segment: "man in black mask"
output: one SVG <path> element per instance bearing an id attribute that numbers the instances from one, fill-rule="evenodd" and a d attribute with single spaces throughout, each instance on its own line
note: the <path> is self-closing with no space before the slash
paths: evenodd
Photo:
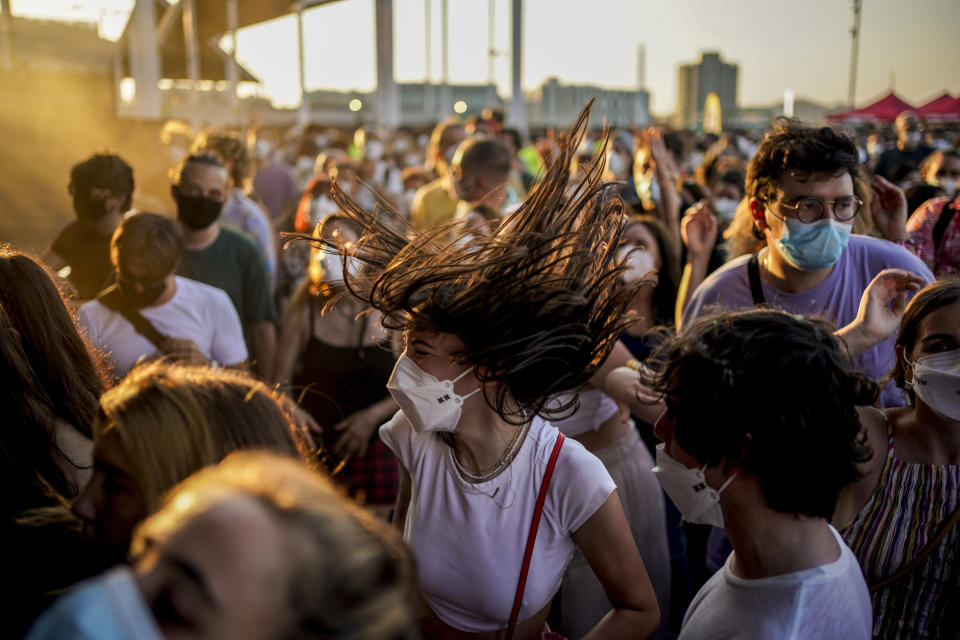
<path id="1" fill-rule="evenodd" d="M 111 236 L 130 207 L 134 186 L 133 169 L 119 156 L 111 154 L 96 154 L 72 168 L 68 188 L 76 218 L 61 231 L 44 257 L 45 262 L 56 271 L 69 266 L 68 278 L 77 290 L 78 299 L 85 300 L 93 298 L 109 281 L 111 270 L 109 252 Z"/>
<path id="2" fill-rule="evenodd" d="M 79 318 L 86 326 L 91 339 L 107 355 L 116 377 L 123 377 L 140 359 L 160 357 L 196 364 L 218 363 L 227 366 L 242 366 L 247 358 L 239 317 L 226 293 L 217 288 L 176 275 L 183 251 L 183 238 L 177 223 L 167 217 L 150 213 L 138 213 L 126 217 L 117 229 L 111 241 L 110 258 L 116 273 L 116 284 L 104 290 L 99 296 L 80 307 Z"/>
<path id="3" fill-rule="evenodd" d="M 209 151 L 187 155 L 173 173 L 171 193 L 177 205 L 178 219 L 184 242 L 183 256 L 177 274 L 224 290 L 230 298 L 240 318 L 248 351 L 251 355 L 256 373 L 268 380 L 272 375 L 276 346 L 276 314 L 265 264 L 260 249 L 253 241 L 241 233 L 220 225 L 217 220 L 229 193 L 228 171 L 220 157 Z"/>

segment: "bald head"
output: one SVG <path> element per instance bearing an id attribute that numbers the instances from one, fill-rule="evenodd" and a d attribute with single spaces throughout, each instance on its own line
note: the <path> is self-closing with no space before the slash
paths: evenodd
<path id="1" fill-rule="evenodd" d="M 510 153 L 505 144 L 496 138 L 482 137 L 474 137 L 466 140 L 459 146 L 453 160 L 453 176 L 457 191 L 461 199 L 475 202 L 487 197 L 494 191 L 502 189 L 508 178 L 511 165 Z M 496 207 L 500 203 L 492 202 Z"/>

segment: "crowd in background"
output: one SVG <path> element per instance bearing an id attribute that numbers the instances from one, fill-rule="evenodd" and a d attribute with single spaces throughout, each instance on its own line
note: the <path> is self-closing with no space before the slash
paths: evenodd
<path id="1" fill-rule="evenodd" d="M 167 122 L 159 134 L 169 153 L 169 197 L 177 213 L 137 191 L 137 169 L 109 151 L 78 160 L 68 179 L 75 218 L 38 258 L 9 245 L 0 249 L 0 341 L 4 408 L 12 416 L 0 442 L 6 485 L 2 527 L 8 542 L 6 629 L 12 636 L 53 637 L 440 638 L 919 638 L 960 637 L 960 280 L 960 156 L 957 125 L 929 123 L 906 111 L 889 127 L 843 130 L 780 120 L 763 133 L 590 128 L 585 115 L 566 131 L 520 131 L 506 127 L 501 109 L 445 120 L 429 130 L 366 124 L 353 130 L 319 125 L 193 130 L 184 122 Z"/>

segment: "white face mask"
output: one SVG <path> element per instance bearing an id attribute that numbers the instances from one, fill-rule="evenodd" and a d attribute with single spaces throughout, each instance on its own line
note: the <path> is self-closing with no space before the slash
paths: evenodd
<path id="1" fill-rule="evenodd" d="M 473 368 L 469 367 L 453 379 L 441 380 L 423 370 L 404 353 L 397 361 L 386 387 L 416 432 L 451 432 L 455 430 L 460 419 L 463 401 L 481 390 L 478 388 L 462 397 L 453 391 L 453 384 L 468 374 Z"/>
<path id="2" fill-rule="evenodd" d="M 940 187 L 945 191 L 948 196 L 953 196 L 957 192 L 960 182 L 956 179 L 944 178 L 938 180 Z"/>
<path id="3" fill-rule="evenodd" d="M 652 257 L 648 251 L 636 247 L 626 246 L 618 248 L 617 255 L 618 261 L 624 261 L 627 268 L 623 273 L 623 278 L 625 282 L 629 284 L 639 279 L 651 271 L 655 270 L 654 262 Z"/>
<path id="4" fill-rule="evenodd" d="M 712 207 L 720 222 L 726 224 L 730 222 L 733 218 L 739 203 L 738 201 L 731 198 L 723 197 L 718 197 L 712 202 Z"/>
<path id="5" fill-rule="evenodd" d="M 913 131 L 906 133 L 906 140 L 909 145 L 913 146 L 917 146 L 921 144 L 922 140 L 922 133 Z"/>
<path id="6" fill-rule="evenodd" d="M 621 176 L 627 169 L 627 161 L 622 154 L 612 150 L 607 157 L 607 167 L 612 174 L 616 177 Z"/>
<path id="7" fill-rule="evenodd" d="M 315 159 L 308 156 L 300 156 L 297 160 L 295 167 L 295 170 L 300 173 L 313 173 L 314 171 Z"/>
<path id="8" fill-rule="evenodd" d="M 908 384 L 918 398 L 940 417 L 949 421 L 960 421 L 960 348 L 950 351 L 928 355 L 918 358 L 916 362 L 910 364 L 913 368 L 913 378 Z"/>
<path id="9" fill-rule="evenodd" d="M 375 162 L 380 160 L 383 156 L 384 152 L 384 146 L 379 140 L 370 140 L 365 143 L 364 158 Z"/>
<path id="10" fill-rule="evenodd" d="M 344 280 L 342 259 L 338 254 L 332 253 L 328 253 L 319 249 L 314 259 L 320 263 L 324 273 L 324 281 L 329 284 L 343 284 Z M 346 256 L 349 277 L 354 278 L 360 270 L 360 262 L 355 256 Z"/>
<path id="11" fill-rule="evenodd" d="M 738 474 L 729 477 L 717 491 L 709 487 L 704 474 L 707 464 L 700 469 L 688 467 L 665 453 L 665 445 L 661 443 L 656 448 L 656 465 L 652 471 L 685 520 L 691 523 L 723 527 L 723 516 L 719 501 L 720 494 Z"/>
<path id="12" fill-rule="evenodd" d="M 313 199 L 310 210 L 311 226 L 315 226 L 319 221 L 331 214 L 339 211 L 339 206 L 331 199 L 324 194 L 319 197 Z"/>
<path id="13" fill-rule="evenodd" d="M 261 139 L 255 142 L 254 149 L 254 154 L 256 158 L 261 160 L 268 159 L 272 152 L 272 145 L 267 140 Z"/>
<path id="14" fill-rule="evenodd" d="M 416 189 L 409 189 L 404 191 L 402 195 L 402 206 L 403 204 L 402 212 L 408 215 L 412 209 L 413 201 L 416 193 Z"/>

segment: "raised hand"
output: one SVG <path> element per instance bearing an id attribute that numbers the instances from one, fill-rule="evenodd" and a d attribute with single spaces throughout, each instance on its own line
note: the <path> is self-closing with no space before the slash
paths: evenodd
<path id="1" fill-rule="evenodd" d="M 687 248 L 688 255 L 691 259 L 708 257 L 715 246 L 718 223 L 706 202 L 702 200 L 688 209 L 681 222 L 681 237 Z"/>
<path id="2" fill-rule="evenodd" d="M 874 195 L 871 202 L 871 212 L 875 227 L 887 239 L 893 241 L 906 240 L 908 236 L 905 227 L 907 220 L 907 201 L 904 193 L 899 187 L 878 175 L 872 179 L 871 184 Z"/>

